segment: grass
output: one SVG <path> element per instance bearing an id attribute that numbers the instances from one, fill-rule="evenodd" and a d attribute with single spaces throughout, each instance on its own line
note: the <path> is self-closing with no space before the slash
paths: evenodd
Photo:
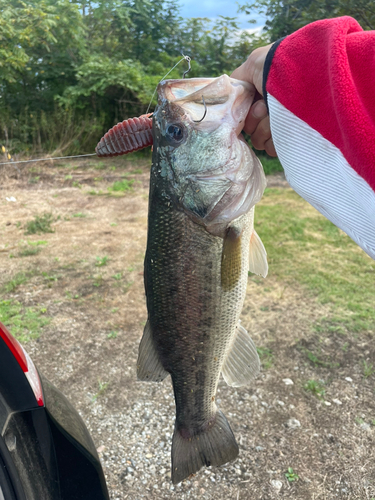
<path id="1" fill-rule="evenodd" d="M 347 329 L 357 332 L 366 330 L 373 334 L 375 333 L 375 290 L 373 285 L 375 276 L 375 263 L 347 236 L 291 190 L 271 188 L 266 190 L 263 198 L 256 208 L 255 228 L 262 240 L 268 253 L 269 273 L 288 284 L 299 283 L 308 289 L 321 303 L 330 305 L 331 313 L 324 326 L 335 328 L 341 327 L 344 333 Z M 320 327 L 325 324 L 319 322 Z"/>
<path id="2" fill-rule="evenodd" d="M 78 213 L 73 214 L 73 217 L 78 218 L 83 218 L 87 217 L 87 214 L 86 214 L 82 212 L 78 212 Z"/>
<path id="3" fill-rule="evenodd" d="M 6 293 L 10 293 L 15 291 L 19 285 L 26 283 L 33 275 L 35 273 L 31 272 L 17 272 L 14 277 L 3 285 L 2 290 L 2 291 Z"/>
<path id="4" fill-rule="evenodd" d="M 273 353 L 271 349 L 263 347 L 257 347 L 257 351 L 260 359 L 261 361 L 262 368 L 266 370 L 270 368 L 272 366 L 273 362 Z"/>
<path id="5" fill-rule="evenodd" d="M 298 481 L 299 477 L 294 471 L 293 468 L 289 467 L 287 472 L 285 474 L 286 479 L 290 482 Z"/>
<path id="6" fill-rule="evenodd" d="M 49 323 L 50 319 L 44 316 L 45 309 L 22 306 L 19 302 L 11 300 L 2 300 L 0 303 L 0 320 L 10 331 L 17 339 L 24 343 L 31 339 L 38 338 L 43 327 Z"/>
<path id="7" fill-rule="evenodd" d="M 363 360 L 363 374 L 365 378 L 367 378 L 371 376 L 375 373 L 375 366 L 371 363 L 367 363 L 366 359 L 364 362 Z"/>
<path id="8" fill-rule="evenodd" d="M 314 395 L 319 399 L 324 399 L 325 391 L 325 389 L 324 384 L 318 381 L 311 379 L 313 380 L 308 380 L 306 384 L 302 387 L 308 392 L 310 392 Z"/>
<path id="9" fill-rule="evenodd" d="M 25 234 L 34 234 L 49 233 L 53 233 L 54 231 L 51 226 L 53 219 L 52 213 L 45 213 L 39 216 L 37 214 L 33 220 L 26 223 L 25 228 Z"/>
<path id="10" fill-rule="evenodd" d="M 269 175 L 284 171 L 284 170 L 278 158 L 271 157 L 267 155 L 259 155 L 257 151 L 257 156 L 258 156 L 263 166 L 264 171 L 266 175 Z"/>
<path id="11" fill-rule="evenodd" d="M 99 388 L 97 393 L 93 395 L 92 400 L 92 402 L 95 402 L 98 398 L 100 396 L 105 392 L 109 384 L 108 382 L 103 382 L 99 380 L 98 382 Z"/>
<path id="12" fill-rule="evenodd" d="M 34 256 L 39 253 L 41 249 L 38 247 L 25 247 L 17 253 L 19 257 Z"/>
<path id="13" fill-rule="evenodd" d="M 105 266 L 109 262 L 109 258 L 106 256 L 102 257 L 96 257 L 95 267 L 101 267 Z"/>
<path id="14" fill-rule="evenodd" d="M 130 191 L 132 190 L 132 186 L 134 183 L 134 179 L 121 179 L 123 180 L 114 182 L 112 186 L 108 187 L 108 190 L 114 192 L 123 192 Z"/>

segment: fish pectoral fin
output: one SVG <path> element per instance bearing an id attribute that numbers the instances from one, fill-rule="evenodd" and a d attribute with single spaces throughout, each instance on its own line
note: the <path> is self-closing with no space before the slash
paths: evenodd
<path id="1" fill-rule="evenodd" d="M 236 333 L 231 348 L 226 357 L 222 370 L 223 378 L 229 386 L 238 387 L 250 384 L 258 374 L 260 370 L 260 360 L 255 346 L 246 329 L 241 325 L 240 320 L 236 328 Z"/>
<path id="2" fill-rule="evenodd" d="M 165 379 L 168 373 L 164 368 L 161 363 L 153 341 L 151 328 L 149 321 L 147 321 L 142 338 L 140 343 L 137 364 L 137 376 L 138 380 L 159 382 Z"/>
<path id="3" fill-rule="evenodd" d="M 268 275 L 268 270 L 267 253 L 263 244 L 260 238 L 254 229 L 250 240 L 249 263 L 249 271 L 255 274 L 263 276 L 264 278 Z"/>

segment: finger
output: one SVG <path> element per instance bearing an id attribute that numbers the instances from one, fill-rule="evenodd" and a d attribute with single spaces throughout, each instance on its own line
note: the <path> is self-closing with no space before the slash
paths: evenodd
<path id="1" fill-rule="evenodd" d="M 260 122 L 268 116 L 267 108 L 263 99 L 262 99 L 255 102 L 251 107 L 247 116 L 245 123 L 244 130 L 247 134 L 252 135 L 257 128 Z"/>
<path id="2" fill-rule="evenodd" d="M 265 143 L 265 150 L 268 155 L 273 157 L 277 157 L 276 149 L 275 148 L 272 137 L 267 141 Z"/>
<path id="3" fill-rule="evenodd" d="M 259 150 L 265 150 L 265 143 L 271 138 L 271 134 L 269 117 L 267 116 L 259 122 L 255 130 L 251 136 L 251 141 L 254 147 Z"/>

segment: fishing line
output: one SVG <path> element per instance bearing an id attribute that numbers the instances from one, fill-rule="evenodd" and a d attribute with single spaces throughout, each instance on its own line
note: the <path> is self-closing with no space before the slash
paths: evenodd
<path id="1" fill-rule="evenodd" d="M 90 153 L 92 154 L 88 154 L 69 156 L 56 157 L 37 159 L 26 160 L 14 161 L 14 160 L 7 162 L 1 162 L 0 165 L 12 165 L 21 163 L 38 162 L 42 161 L 55 160 L 73 158 L 85 157 L 92 156 L 96 156 L 96 153 Z"/>
<path id="2" fill-rule="evenodd" d="M 191 59 L 189 56 L 181 54 L 183 55 L 183 58 L 179 61 L 170 69 L 166 75 L 164 75 L 158 83 L 157 85 L 167 77 L 182 61 L 186 60 L 189 66 L 188 70 L 183 74 L 183 78 L 185 78 L 185 75 L 190 71 L 191 67 L 190 63 Z M 157 86 L 156 86 L 147 109 L 146 114 L 147 114 L 151 106 L 152 102 L 153 99 L 157 90 Z"/>

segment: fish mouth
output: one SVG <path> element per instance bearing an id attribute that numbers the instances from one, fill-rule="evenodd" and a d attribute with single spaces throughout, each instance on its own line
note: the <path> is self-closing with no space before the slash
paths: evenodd
<path id="1" fill-rule="evenodd" d="M 186 118 L 194 128 L 211 132 L 225 121 L 230 121 L 238 137 L 243 128 L 245 119 L 255 96 L 255 87 L 249 83 L 231 78 L 225 75 L 215 78 L 197 78 L 173 80 L 166 80 L 160 83 L 158 87 L 159 105 L 172 104 L 180 108 Z"/>

